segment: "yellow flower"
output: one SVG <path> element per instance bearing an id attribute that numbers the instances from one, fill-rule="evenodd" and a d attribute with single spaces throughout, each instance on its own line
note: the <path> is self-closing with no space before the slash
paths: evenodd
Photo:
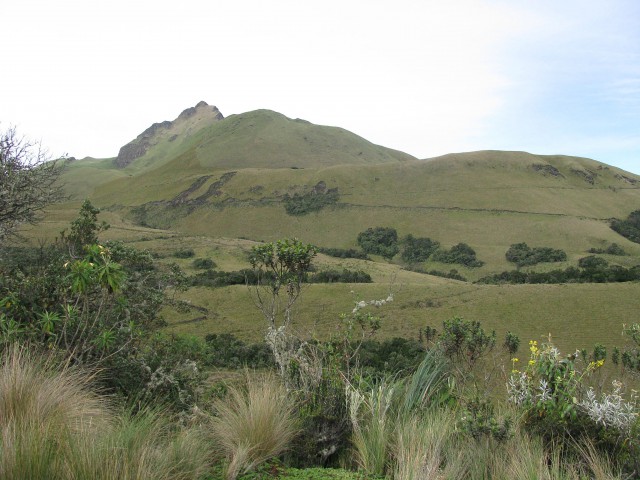
<path id="1" fill-rule="evenodd" d="M 536 362 L 533 360 L 529 360 L 528 364 L 530 365 L 528 366 L 532 366 L 535 365 Z"/>
<path id="2" fill-rule="evenodd" d="M 512 362 L 514 363 L 519 361 L 519 359 L 517 358 L 512 358 Z"/>

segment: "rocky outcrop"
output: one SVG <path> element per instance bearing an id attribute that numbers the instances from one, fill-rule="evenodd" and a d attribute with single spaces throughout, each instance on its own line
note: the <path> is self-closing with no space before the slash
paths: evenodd
<path id="1" fill-rule="evenodd" d="M 150 147 L 157 143 L 162 133 L 171 130 L 177 129 L 177 126 L 187 120 L 199 113 L 201 113 L 215 121 L 223 120 L 225 118 L 216 106 L 209 106 L 205 101 L 200 101 L 196 106 L 185 109 L 174 121 L 165 121 L 153 124 L 132 141 L 120 148 L 118 155 L 114 161 L 116 168 L 124 168 L 138 158 L 144 156 Z M 168 141 L 173 141 L 178 138 L 181 132 L 175 130 L 170 137 Z"/>

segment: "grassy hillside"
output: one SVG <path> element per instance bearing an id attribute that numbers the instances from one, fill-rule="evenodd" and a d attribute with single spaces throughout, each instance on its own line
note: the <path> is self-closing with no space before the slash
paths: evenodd
<path id="1" fill-rule="evenodd" d="M 190 260 L 176 260 L 171 253 L 180 248 L 194 248 L 200 258 L 212 258 L 223 271 L 246 268 L 246 252 L 255 241 L 269 241 L 294 236 L 322 247 L 356 248 L 358 233 L 375 226 L 394 227 L 400 236 L 431 237 L 447 249 L 461 241 L 470 245 L 484 265 L 478 269 L 429 261 L 419 266 L 426 271 L 455 269 L 469 281 L 514 268 L 504 257 L 511 244 L 525 242 L 532 247 L 551 247 L 568 253 L 564 262 L 524 268 L 537 271 L 575 266 L 590 248 L 604 248 L 617 242 L 629 255 L 623 257 L 603 256 L 610 262 L 629 267 L 640 263 L 640 247 L 608 228 L 611 217 L 623 218 L 640 207 L 640 177 L 588 158 L 496 151 L 458 153 L 422 160 L 372 144 L 344 130 L 287 118 L 277 113 L 263 109 L 221 119 L 207 106 L 199 105 L 190 113 L 149 131 L 147 152 L 124 168 L 116 168 L 113 159 L 88 159 L 70 163 L 63 179 L 72 200 L 52 208 L 43 224 L 25 231 L 35 239 L 53 238 L 74 218 L 82 199 L 87 197 L 104 210 L 101 217 L 113 225 L 104 238 L 118 238 L 155 251 L 194 274 Z M 365 298 L 381 295 L 392 277 L 399 289 L 398 300 L 388 310 L 383 335 L 399 334 L 415 336 L 420 326 L 435 325 L 457 313 L 505 330 L 511 325 L 523 335 L 535 338 L 550 333 L 587 344 L 603 336 L 613 343 L 623 323 L 637 322 L 639 284 L 484 286 L 404 271 L 397 256 L 390 262 L 374 256 L 373 261 L 338 260 L 320 256 L 320 265 L 365 270 L 374 277 L 374 285 L 313 285 L 300 306 L 300 320 L 306 331 L 329 335 L 340 312 L 350 311 L 352 289 Z M 193 322 L 189 314 L 167 311 L 173 329 L 201 334 L 228 329 L 248 339 L 261 336 L 247 288 L 230 287 L 222 289 L 193 289 L 185 294 L 185 299 L 209 309 L 206 319 Z M 337 201 L 305 215 L 290 215 L 285 208 L 290 197 L 324 195 L 331 191 Z"/>

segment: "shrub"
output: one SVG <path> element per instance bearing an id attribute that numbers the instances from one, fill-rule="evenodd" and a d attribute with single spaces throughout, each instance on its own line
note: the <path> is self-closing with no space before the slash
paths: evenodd
<path id="1" fill-rule="evenodd" d="M 318 248 L 318 252 L 327 255 L 338 258 L 353 258 L 366 260 L 370 260 L 370 258 L 365 252 L 354 249 L 328 248 L 321 247 Z"/>
<path id="2" fill-rule="evenodd" d="M 444 263 L 458 264 L 473 268 L 480 267 L 485 263 L 476 258 L 476 252 L 468 245 L 464 243 L 459 243 L 451 248 L 450 250 L 437 250 L 432 256 L 432 260 Z"/>
<path id="3" fill-rule="evenodd" d="M 284 199 L 286 213 L 290 215 L 294 215 L 298 216 L 321 210 L 327 206 L 336 204 L 339 198 L 338 190 L 336 189 L 330 189 L 325 192 L 318 192 L 314 191 L 303 194 L 295 194 L 292 196 L 286 195 Z"/>
<path id="4" fill-rule="evenodd" d="M 247 472 L 264 462 L 284 452 L 289 446 L 297 431 L 294 413 L 294 403 L 291 395 L 274 375 L 266 375 L 256 379 L 247 378 L 244 386 L 231 386 L 226 397 L 215 401 L 214 408 L 215 416 L 211 418 L 212 436 L 224 458 L 228 461 L 226 479 L 233 480 L 240 474 Z"/>
<path id="5" fill-rule="evenodd" d="M 184 259 L 191 258 L 195 256 L 195 254 L 194 250 L 189 248 L 184 248 L 186 249 L 180 249 L 175 251 L 173 254 L 174 257 Z"/>
<path id="6" fill-rule="evenodd" d="M 606 254 L 620 256 L 624 256 L 628 254 L 625 251 L 621 246 L 616 243 L 612 243 L 611 245 L 604 249 L 600 248 L 590 248 L 587 252 L 594 254 Z"/>
<path id="7" fill-rule="evenodd" d="M 363 373 L 373 377 L 387 374 L 394 375 L 414 370 L 424 357 L 425 351 L 424 347 L 417 341 L 398 337 L 381 341 L 373 340 L 367 340 L 363 341 L 353 361 L 353 366 L 358 366 L 363 369 Z"/>
<path id="8" fill-rule="evenodd" d="M 519 243 L 517 244 L 512 244 L 505 254 L 506 259 L 510 262 L 515 263 L 520 267 L 534 265 L 544 262 L 557 262 L 566 261 L 567 257 L 566 253 L 563 250 L 555 249 L 548 247 L 537 247 L 531 248 L 525 243 Z"/>
<path id="9" fill-rule="evenodd" d="M 359 233 L 357 240 L 361 248 L 367 253 L 380 255 L 389 260 L 395 256 L 399 252 L 397 231 L 393 228 L 387 227 L 377 227 L 373 228 L 369 228 L 365 231 Z"/>
<path id="10" fill-rule="evenodd" d="M 625 220 L 613 219 L 610 224 L 611 228 L 618 233 L 633 242 L 640 243 L 640 209 L 635 211 L 631 212 Z"/>
<path id="11" fill-rule="evenodd" d="M 272 353 L 270 349 L 264 342 L 252 344 L 248 344 L 238 339 L 233 334 L 208 334 L 205 338 L 208 353 L 207 354 L 206 363 L 212 366 L 228 368 L 237 368 L 246 367 L 254 369 L 259 368 L 271 367 L 275 365 Z"/>
<path id="12" fill-rule="evenodd" d="M 410 234 L 405 237 L 403 241 L 403 249 L 401 257 L 404 262 L 411 263 L 424 262 L 439 248 L 440 244 L 436 241 L 434 241 L 429 238 L 414 237 Z"/>
<path id="13" fill-rule="evenodd" d="M 341 272 L 337 270 L 325 270 L 312 275 L 308 279 L 309 283 L 372 283 L 372 278 L 368 273 L 361 271 L 352 271 L 345 268 Z"/>
<path id="14" fill-rule="evenodd" d="M 412 265 L 405 267 L 405 269 L 413 272 L 425 274 L 462 281 L 467 281 L 467 279 L 460 274 L 457 269 L 452 269 L 448 272 L 441 271 L 437 270 L 426 270 L 419 266 Z"/>
<path id="15" fill-rule="evenodd" d="M 213 260 L 205 258 L 199 258 L 194 260 L 192 264 L 194 268 L 204 270 L 216 268 L 217 266 Z"/>

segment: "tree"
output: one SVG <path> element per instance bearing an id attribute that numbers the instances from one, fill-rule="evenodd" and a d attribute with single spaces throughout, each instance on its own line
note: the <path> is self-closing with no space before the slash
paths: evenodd
<path id="1" fill-rule="evenodd" d="M 297 239 L 285 239 L 272 243 L 268 243 L 253 247 L 249 259 L 258 279 L 255 289 L 255 303 L 262 313 L 267 323 L 266 341 L 273 353 L 281 375 L 286 381 L 293 359 L 295 340 L 288 331 L 292 318 L 292 309 L 301 292 L 302 286 L 317 251 L 316 247 L 304 243 Z"/>
<path id="2" fill-rule="evenodd" d="M 430 238 L 415 237 L 410 234 L 403 239 L 404 248 L 402 254 L 402 260 L 409 263 L 425 262 L 439 247 L 439 242 L 431 240 Z"/>
<path id="3" fill-rule="evenodd" d="M 72 221 L 70 234 L 66 236 L 66 231 L 61 232 L 63 240 L 66 240 L 72 254 L 80 254 L 84 253 L 85 249 L 88 245 L 97 244 L 98 240 L 97 234 L 101 231 L 107 230 L 110 226 L 104 221 L 98 224 L 97 216 L 100 212 L 99 208 L 94 207 L 87 198 L 83 203 L 80 210 L 78 218 Z"/>
<path id="4" fill-rule="evenodd" d="M 62 198 L 62 188 L 57 181 L 60 175 L 62 167 L 59 161 L 50 161 L 49 156 L 39 143 L 35 143 L 17 134 L 15 128 L 12 127 L 5 131 L 0 133 L 0 241 L 14 234 L 21 223 L 34 223 L 37 219 L 40 212 L 48 205 Z"/>
<path id="5" fill-rule="evenodd" d="M 359 233 L 357 240 L 363 251 L 367 253 L 380 255 L 389 260 L 390 260 L 399 252 L 397 231 L 393 228 L 389 227 L 377 227 L 373 228 L 369 228 L 365 231 Z"/>

